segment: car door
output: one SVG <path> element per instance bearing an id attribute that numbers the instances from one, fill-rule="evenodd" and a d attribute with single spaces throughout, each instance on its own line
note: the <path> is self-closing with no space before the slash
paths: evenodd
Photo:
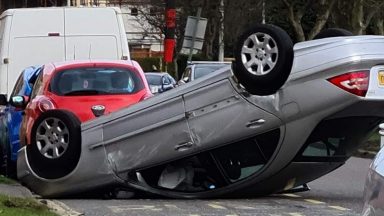
<path id="1" fill-rule="evenodd" d="M 22 110 L 19 109 L 9 104 L 6 109 L 6 120 L 7 124 L 6 124 L 8 136 L 9 147 L 11 155 L 11 160 L 16 160 L 20 142 L 19 138 L 19 134 L 20 126 L 22 119 Z M 20 75 L 11 94 L 11 97 L 18 95 L 24 95 L 25 90 L 27 85 L 24 78 L 25 72 L 23 71 Z"/>
<path id="2" fill-rule="evenodd" d="M 184 101 L 181 95 L 168 97 L 164 97 L 160 95 L 139 103 L 129 109 L 125 109 L 112 114 L 111 118 L 116 115 L 116 119 L 103 124 L 103 144 L 105 147 L 108 159 L 117 172 L 122 172 L 136 168 L 156 164 L 173 158 L 177 158 L 191 153 L 195 147 L 192 142 L 185 113 Z"/>
<path id="3" fill-rule="evenodd" d="M 250 103 L 236 92 L 228 78 L 220 81 L 184 95 L 186 112 L 188 117 L 188 123 L 193 141 L 194 145 L 199 147 L 199 151 L 212 148 L 229 143 L 245 139 L 262 133 L 278 127 L 282 124 L 281 120 L 272 114 Z"/>

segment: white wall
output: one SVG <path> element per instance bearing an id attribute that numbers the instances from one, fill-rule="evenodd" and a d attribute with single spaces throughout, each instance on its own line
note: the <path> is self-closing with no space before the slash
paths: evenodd
<path id="1" fill-rule="evenodd" d="M 132 5 L 125 5 L 121 7 L 121 10 L 123 14 L 123 19 L 127 35 L 128 43 L 131 44 L 141 44 L 150 46 L 152 51 L 162 51 L 163 49 L 163 41 L 162 41 L 164 37 L 163 35 L 159 35 L 160 30 L 148 32 L 146 34 L 146 28 L 149 24 L 143 21 L 139 21 L 139 16 L 135 16 L 131 15 L 131 9 L 136 6 Z M 148 8 L 148 12 L 149 14 L 149 10 Z M 144 35 L 147 34 L 147 36 Z"/>

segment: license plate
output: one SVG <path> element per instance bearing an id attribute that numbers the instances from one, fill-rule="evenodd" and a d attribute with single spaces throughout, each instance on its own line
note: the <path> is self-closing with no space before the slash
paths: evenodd
<path id="1" fill-rule="evenodd" d="M 379 86 L 384 86 L 384 71 L 379 71 L 378 74 L 378 82 Z"/>

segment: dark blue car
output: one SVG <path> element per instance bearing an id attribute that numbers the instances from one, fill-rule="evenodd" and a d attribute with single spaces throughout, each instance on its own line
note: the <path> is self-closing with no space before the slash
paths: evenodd
<path id="1" fill-rule="evenodd" d="M 12 103 L 7 102 L 6 98 L 1 98 L 0 101 L 0 174 L 6 175 L 11 177 L 15 177 L 16 173 L 16 167 L 17 153 L 20 147 L 19 133 L 20 127 L 22 120 L 23 111 L 20 109 L 13 106 L 12 107 Z M 32 91 L 32 88 L 37 77 L 42 68 L 37 66 L 33 66 L 27 68 L 23 70 L 18 79 L 10 96 L 11 97 L 18 95 L 27 96 L 29 97 Z"/>

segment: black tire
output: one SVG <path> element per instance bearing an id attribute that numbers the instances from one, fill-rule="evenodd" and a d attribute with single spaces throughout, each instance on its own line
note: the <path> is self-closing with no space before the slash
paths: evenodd
<path id="1" fill-rule="evenodd" d="M 347 30 L 339 28 L 328 28 L 330 29 L 326 29 L 318 33 L 313 39 L 319 39 L 332 37 L 349 36 L 353 36 L 353 33 Z"/>
<path id="2" fill-rule="evenodd" d="M 11 178 L 16 179 L 17 178 L 16 171 L 16 162 L 11 160 L 11 156 L 10 143 L 8 136 L 8 129 L 5 123 L 4 124 L 2 129 L 6 131 L 0 131 L 1 136 L 0 139 L 0 174 Z"/>
<path id="3" fill-rule="evenodd" d="M 11 158 L 11 150 L 9 148 L 10 143 L 7 147 L 7 149 L 4 151 L 3 160 L 5 164 L 4 165 L 5 170 L 4 175 L 8 177 L 13 179 L 17 179 L 17 172 L 16 161 L 12 161 Z"/>
<path id="4" fill-rule="evenodd" d="M 249 93 L 257 95 L 268 95 L 276 93 L 284 84 L 290 74 L 293 62 L 293 42 L 287 33 L 282 29 L 274 25 L 258 24 L 248 30 L 240 36 L 237 42 L 235 52 L 235 61 L 233 65 L 233 71 L 238 80 L 245 88 Z M 251 36 L 257 36 L 257 40 L 264 40 L 259 43 L 266 41 L 269 47 L 268 49 L 256 45 L 251 38 Z M 267 65 L 260 67 L 260 62 L 253 62 L 250 66 L 246 66 L 247 61 L 249 63 L 254 60 L 263 62 L 269 59 L 272 66 Z M 254 53 L 243 53 L 243 47 L 246 47 Z M 262 70 L 266 69 L 265 73 L 258 74 L 260 68 Z M 275 49 L 277 53 L 273 53 Z"/>
<path id="5" fill-rule="evenodd" d="M 63 177 L 72 172 L 76 167 L 80 158 L 81 150 L 81 137 L 80 120 L 71 112 L 63 110 L 49 110 L 40 115 L 36 120 L 32 128 L 31 135 L 31 143 L 27 147 L 27 159 L 33 171 L 40 177 L 48 179 L 55 179 Z M 46 151 L 46 155 L 44 155 L 39 151 L 38 143 L 40 143 L 40 148 L 47 145 L 46 141 L 40 139 L 41 138 L 37 138 L 37 133 L 42 134 L 42 133 L 46 134 L 47 139 L 53 139 L 47 142 L 58 143 L 61 139 L 68 143 L 66 149 L 58 149 L 62 151 L 59 152 L 60 156 L 50 157 L 54 151 Z M 59 128 L 67 128 L 67 130 L 61 129 L 68 135 L 54 135 L 55 131 L 47 131 L 42 124 L 46 122 L 48 124 L 52 123 L 56 121 Z M 52 137 L 56 137 L 55 141 Z"/>
<path id="6" fill-rule="evenodd" d="M 6 169 L 7 171 L 6 164 L 7 166 L 6 162 L 6 159 L 2 145 L 0 145 L 0 175 L 6 176 Z"/>

